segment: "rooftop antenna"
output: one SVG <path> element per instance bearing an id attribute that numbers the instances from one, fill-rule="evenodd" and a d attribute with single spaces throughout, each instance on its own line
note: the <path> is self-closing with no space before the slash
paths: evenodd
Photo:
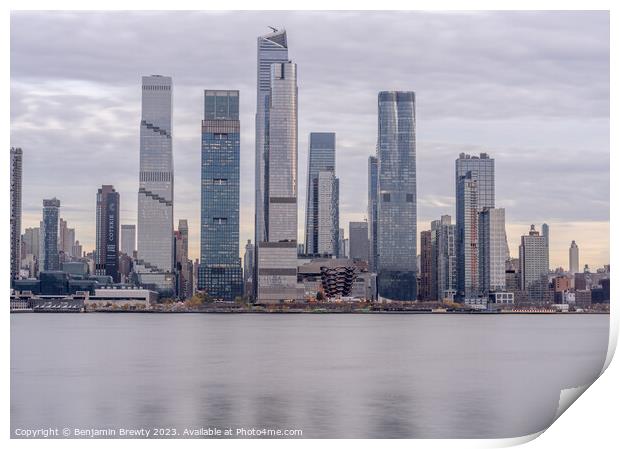
<path id="1" fill-rule="evenodd" d="M 268 26 L 268 28 L 270 28 L 273 32 L 277 32 L 278 30 L 278 29 L 272 26 Z"/>

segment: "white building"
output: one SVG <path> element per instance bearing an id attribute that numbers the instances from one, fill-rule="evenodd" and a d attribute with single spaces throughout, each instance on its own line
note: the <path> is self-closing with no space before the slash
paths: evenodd
<path id="1" fill-rule="evenodd" d="M 573 240 L 569 249 L 569 270 L 570 274 L 574 274 L 579 272 L 579 249 L 575 241 Z"/>
<path id="2" fill-rule="evenodd" d="M 142 117 L 140 127 L 140 162 L 137 227 L 138 233 L 138 257 L 134 269 L 139 274 L 141 284 L 154 284 L 159 291 L 174 289 L 173 262 L 173 187 L 174 183 L 172 137 L 172 79 L 166 76 L 155 75 L 142 77 Z"/>
<path id="3" fill-rule="evenodd" d="M 529 234 L 521 236 L 521 244 L 519 248 L 520 280 L 521 289 L 526 290 L 531 301 L 542 301 L 548 289 L 549 255 L 548 250 L 547 237 L 535 230 L 535 226 L 531 225 Z"/>

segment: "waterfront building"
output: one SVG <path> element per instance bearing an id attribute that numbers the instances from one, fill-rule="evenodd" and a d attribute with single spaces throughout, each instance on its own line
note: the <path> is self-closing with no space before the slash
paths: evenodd
<path id="1" fill-rule="evenodd" d="M 22 198 L 22 183 L 23 153 L 21 148 L 11 147 L 10 150 L 10 278 L 11 282 L 19 277 L 21 257 L 21 232 Z"/>
<path id="2" fill-rule="evenodd" d="M 121 224 L 121 252 L 133 258 L 136 247 L 136 226 L 133 224 Z"/>
<path id="3" fill-rule="evenodd" d="M 520 273 L 520 280 L 521 288 L 527 292 L 529 300 L 533 302 L 543 302 L 549 293 L 548 288 L 549 256 L 548 253 L 547 238 L 535 230 L 535 226 L 531 225 L 530 232 L 526 235 L 521 236 L 521 243 L 519 249 Z"/>
<path id="4" fill-rule="evenodd" d="M 68 228 L 67 223 L 64 219 L 60 218 L 59 223 L 59 252 L 63 261 L 67 261 L 71 258 L 72 250 L 73 246 L 75 242 L 75 228 Z"/>
<path id="5" fill-rule="evenodd" d="M 98 190 L 96 197 L 96 237 L 95 260 L 95 274 L 111 276 L 114 282 L 119 282 L 118 260 L 119 244 L 119 227 L 120 195 L 115 190 L 112 185 L 104 185 Z"/>
<path id="6" fill-rule="evenodd" d="M 415 300 L 417 296 L 416 287 L 417 268 L 416 263 L 417 246 L 416 177 L 415 92 L 385 91 L 378 94 L 378 131 L 377 154 L 378 165 L 377 250 L 377 277 L 378 295 L 383 298 L 398 300 Z"/>
<path id="7" fill-rule="evenodd" d="M 241 263 L 239 256 L 240 146 L 239 90 L 204 90 L 204 119 L 202 123 L 201 177 L 201 232 L 198 289 L 206 292 L 209 297 L 231 301 L 243 295 L 243 283 Z"/>
<path id="8" fill-rule="evenodd" d="M 349 258 L 356 260 L 362 260 L 367 261 L 369 260 L 370 248 L 368 222 L 363 221 L 361 222 L 349 222 Z"/>
<path id="9" fill-rule="evenodd" d="M 75 240 L 74 244 L 71 251 L 71 254 L 73 258 L 79 258 L 83 257 L 83 251 L 82 246 L 79 241 L 80 240 Z"/>
<path id="10" fill-rule="evenodd" d="M 43 209 L 39 240 L 40 246 L 39 252 L 40 258 L 39 267 L 40 271 L 52 271 L 60 269 L 60 263 L 58 249 L 59 212 L 60 208 L 60 200 L 53 198 L 43 200 Z"/>
<path id="11" fill-rule="evenodd" d="M 138 200 L 137 237 L 138 257 L 134 266 L 140 283 L 148 288 L 155 289 L 165 297 L 173 295 L 174 285 L 173 260 L 173 189 L 174 183 L 172 133 L 172 78 L 165 76 L 154 75 L 142 77 L 142 115 L 140 125 L 140 166 Z"/>
<path id="12" fill-rule="evenodd" d="M 460 300 L 476 297 L 479 292 L 478 229 L 478 181 L 470 171 L 459 177 L 457 184 L 456 219 L 457 223 L 457 294 Z"/>
<path id="13" fill-rule="evenodd" d="M 369 156 L 368 163 L 368 212 L 369 223 L 368 228 L 369 250 L 368 261 L 369 259 L 369 271 L 376 273 L 377 259 L 377 206 L 378 184 L 378 161 L 376 156 Z"/>
<path id="14" fill-rule="evenodd" d="M 309 137 L 308 174 L 307 179 L 306 202 L 305 249 L 306 255 L 336 254 L 338 222 L 338 190 L 336 185 L 339 181 L 335 177 L 335 133 L 329 132 L 312 132 Z M 320 249 L 319 239 L 324 247 Z M 329 246 L 326 252 L 325 245 Z M 322 233 L 323 239 L 319 238 Z M 322 211 L 324 216 L 320 217 Z"/>
<path id="15" fill-rule="evenodd" d="M 428 230 L 420 232 L 420 268 L 419 272 L 420 280 L 418 295 L 418 300 L 425 301 L 436 299 L 431 296 L 432 276 L 432 238 L 431 240 L 432 231 Z"/>
<path id="16" fill-rule="evenodd" d="M 260 243 L 269 241 L 268 235 L 269 205 L 269 167 L 270 155 L 269 150 L 271 137 L 269 133 L 270 127 L 270 122 L 272 87 L 272 65 L 289 61 L 288 54 L 287 34 L 285 30 L 275 30 L 257 38 L 257 106 L 255 118 L 255 236 L 254 240 L 256 247 L 253 279 L 258 280 L 258 271 L 259 267 L 258 260 Z M 297 140 L 296 132 L 297 126 L 295 121 L 295 140 Z M 258 282 L 254 283 L 254 288 L 258 290 Z"/>
<path id="17" fill-rule="evenodd" d="M 185 219 L 180 219 L 178 222 L 178 228 L 175 232 L 175 268 L 177 279 L 176 294 L 181 299 L 185 299 L 191 296 L 192 288 L 192 278 L 191 262 L 188 255 L 189 247 L 188 239 L 189 239 L 188 221 Z"/>
<path id="18" fill-rule="evenodd" d="M 569 249 L 569 273 L 574 275 L 574 274 L 579 272 L 579 250 L 578 246 L 574 240 L 573 240 Z"/>
<path id="19" fill-rule="evenodd" d="M 258 261 L 258 302 L 265 303 L 298 298 L 297 279 L 297 149 L 298 113 L 297 80 L 297 65 L 289 61 L 271 64 L 271 75 L 269 101 L 269 120 L 267 149 L 269 157 L 265 168 L 267 192 L 262 214 L 265 219 L 264 235 L 257 241 Z"/>
<path id="20" fill-rule="evenodd" d="M 442 215 L 439 220 L 435 220 L 431 222 L 431 250 L 432 254 L 431 285 L 431 299 L 436 300 L 453 299 L 456 293 L 457 283 L 456 248 L 455 244 L 456 236 L 456 225 L 451 223 L 451 215 Z"/>
<path id="21" fill-rule="evenodd" d="M 243 260 L 243 268 L 244 290 L 244 294 L 247 296 L 253 296 L 253 275 L 254 271 L 255 251 L 254 245 L 252 243 L 251 239 L 248 239 L 245 246 L 245 250 Z"/>
<path id="22" fill-rule="evenodd" d="M 478 233 L 478 214 L 485 208 L 495 208 L 495 171 L 494 160 L 486 153 L 482 153 L 478 156 L 461 153 L 455 161 L 456 203 L 456 222 L 457 238 L 456 242 L 457 256 L 457 294 L 458 298 L 463 299 L 476 296 L 480 293 Z"/>
<path id="23" fill-rule="evenodd" d="M 505 290 L 506 286 L 505 266 L 507 257 L 506 252 L 505 211 L 503 208 L 493 208 L 485 207 L 479 214 L 478 238 L 479 248 L 479 270 L 480 292 L 485 296 L 492 292 L 500 292 Z"/>

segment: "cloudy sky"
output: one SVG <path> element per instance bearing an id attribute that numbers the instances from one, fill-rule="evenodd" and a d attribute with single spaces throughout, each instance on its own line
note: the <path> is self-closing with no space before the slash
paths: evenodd
<path id="1" fill-rule="evenodd" d="M 418 231 L 431 227 L 429 222 L 443 214 L 454 215 L 454 161 L 460 152 L 488 152 L 496 161 L 496 207 L 506 208 L 508 238 L 512 255 L 518 254 L 519 237 L 531 224 L 550 223 L 551 265 L 567 267 L 569 242 L 576 240 L 581 250 L 581 262 L 597 267 L 609 262 L 609 15 L 605 12 L 502 12 L 498 13 L 340 12 L 16 12 L 11 14 L 11 144 L 24 149 L 23 227 L 39 226 L 42 198 L 56 196 L 62 201 L 61 212 L 88 251 L 94 247 L 96 189 L 103 184 L 113 184 L 121 195 L 121 223 L 135 223 L 137 204 L 141 75 L 155 74 L 171 75 L 174 83 L 175 221 L 187 217 L 190 227 L 190 256 L 199 257 L 200 195 L 200 130 L 203 89 L 239 89 L 241 93 L 241 241 L 253 238 L 254 120 L 256 101 L 256 37 L 269 31 L 267 25 L 287 28 L 290 58 L 299 65 L 299 204 L 304 205 L 308 134 L 313 131 L 337 132 L 337 171 L 341 184 L 341 226 L 366 217 L 367 157 L 375 152 L 378 90 L 415 90 L 417 98 Z M 303 240 L 303 207 L 299 207 L 299 238 Z"/>

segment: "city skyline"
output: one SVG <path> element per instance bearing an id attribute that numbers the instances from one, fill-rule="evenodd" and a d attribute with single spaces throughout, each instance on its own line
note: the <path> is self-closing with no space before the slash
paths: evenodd
<path id="1" fill-rule="evenodd" d="M 609 175 L 608 100 L 609 79 L 604 70 L 571 68 L 592 81 L 591 91 L 576 90 L 575 105 L 562 103 L 563 90 L 540 81 L 541 70 L 528 75 L 532 80 L 502 80 L 516 98 L 504 112 L 505 120 L 489 119 L 489 112 L 478 112 L 473 119 L 463 120 L 467 98 L 458 98 L 457 87 L 444 79 L 445 90 L 424 86 L 434 69 L 443 69 L 440 63 L 422 59 L 409 82 L 402 63 L 394 63 L 389 77 L 377 78 L 372 69 L 348 78 L 360 91 L 353 97 L 351 89 L 342 87 L 329 57 L 308 50 L 307 31 L 299 22 L 300 14 L 282 13 L 262 17 L 257 13 L 226 15 L 230 20 L 251 22 L 250 33 L 243 32 L 242 57 L 235 59 L 245 73 L 242 80 L 210 79 L 205 69 L 197 70 L 205 78 L 197 84 L 190 74 L 147 61 L 132 66 L 141 72 L 103 82 L 101 76 L 82 67 L 69 77 L 57 66 L 51 77 L 62 81 L 51 89 L 31 71 L 37 67 L 20 59 L 20 27 L 12 26 L 12 145 L 24 148 L 23 228 L 39 226 L 41 199 L 55 196 L 62 201 L 61 216 L 76 228 L 76 235 L 87 251 L 94 248 L 94 210 L 75 190 L 85 190 L 88 199 L 98 184 L 114 184 L 124 199 L 121 205 L 121 224 L 136 224 L 137 160 L 139 145 L 122 143 L 136 141 L 139 112 L 139 77 L 153 72 L 172 76 L 176 91 L 174 104 L 175 150 L 175 219 L 189 219 L 190 258 L 197 258 L 200 207 L 198 181 L 200 176 L 187 168 L 200 157 L 200 133 L 188 104 L 200 103 L 203 88 L 229 88 L 242 90 L 241 116 L 242 192 L 240 241 L 253 237 L 253 118 L 249 114 L 257 107 L 251 94 L 256 82 L 255 35 L 264 34 L 266 20 L 279 15 L 294 41 L 294 59 L 299 65 L 300 105 L 299 180 L 306 180 L 308 131 L 329 130 L 338 133 L 337 165 L 348 168 L 341 171 L 341 227 L 366 217 L 366 183 L 366 163 L 376 144 L 376 94 L 396 83 L 398 88 L 416 91 L 420 111 L 418 119 L 418 229 L 428 229 L 431 221 L 444 214 L 454 215 L 454 183 L 450 168 L 459 152 L 488 152 L 496 161 L 497 204 L 506 209 L 507 232 L 511 255 L 518 253 L 519 237 L 527 232 L 530 223 L 548 222 L 552 228 L 550 264 L 568 269 L 567 248 L 572 240 L 579 241 L 581 262 L 595 268 L 608 262 Z M 552 31 L 565 33 L 576 17 L 586 17 L 593 34 L 603 40 L 608 30 L 595 14 L 559 14 Z M 608 44 L 591 40 L 574 49 L 581 57 L 599 57 L 592 66 L 608 66 Z M 78 99 L 100 113 L 81 118 L 54 104 L 62 99 Z M 410 13 L 408 20 L 433 19 L 437 27 L 466 21 L 459 15 L 444 17 L 423 13 Z M 117 17 L 112 26 L 141 19 L 148 23 L 176 13 L 144 14 Z M 473 20 L 481 21 L 505 37 L 511 30 L 497 30 L 501 14 L 475 14 Z M 531 57 L 527 64 L 562 56 L 562 49 L 544 48 L 547 57 L 525 46 Z M 478 95 L 483 82 L 491 83 L 493 92 L 502 82 L 467 72 L 458 76 L 470 76 L 481 81 L 472 87 Z M 51 14 L 44 19 L 71 24 L 71 17 L 83 17 L 89 14 Z M 35 179 L 50 163 L 62 175 L 56 179 Z M 516 14 L 521 23 L 539 24 L 544 14 Z M 329 94 L 338 85 L 342 99 L 354 112 L 345 112 Z M 323 91 L 330 106 L 313 109 L 311 99 Z M 566 192 L 566 171 L 574 175 L 580 190 Z M 298 207 L 298 241 L 303 241 L 304 207 Z M 352 33 L 369 21 L 383 14 L 358 14 L 359 23 Z M 32 109 L 41 109 L 47 119 L 36 129 Z M 73 189 L 64 186 L 68 175 L 74 175 L 74 183 L 91 188 Z M 114 132 L 104 146 L 99 139 L 114 121 Z M 353 47 L 352 55 L 338 54 L 348 66 L 359 49 Z M 13 13 L 13 22 L 24 16 L 41 20 L 35 13 Z M 503 74 L 505 60 L 492 65 L 492 73 Z M 543 117 L 549 118 L 543 131 L 532 123 Z M 338 22 L 351 14 L 323 13 Z M 535 97 L 546 98 L 550 105 L 541 111 Z M 483 95 L 468 107 L 490 105 Z M 298 203 L 305 204 L 303 182 L 298 188 Z M 96 172 L 79 168 L 84 161 L 97 166 Z M 204 13 L 197 16 L 204 22 L 214 22 L 214 17 Z M 338 34 L 337 26 L 332 24 L 327 34 L 332 37 Z M 579 137 L 571 129 L 576 120 L 580 122 Z M 502 106 L 491 102 L 490 108 L 501 114 Z M 506 134 L 486 128 L 490 121 Z M 227 32 L 226 38 L 242 40 L 238 34 Z M 102 131 L 91 121 L 102 117 Z M 86 159 L 82 148 L 94 148 Z M 196 21 L 196 15 L 188 15 L 190 26 Z M 588 120 L 580 119 L 578 112 L 588 114 Z M 537 197 L 531 202 L 531 191 L 536 188 Z M 120 94 L 106 99 L 106 91 Z M 59 158 L 58 147 L 64 149 L 64 158 Z M 355 117 L 360 124 L 352 126 L 350 118 Z M 553 110 L 557 101 L 565 109 Z M 443 104 L 449 114 L 436 109 Z M 94 15 L 113 17 L 115 13 L 107 13 Z M 545 183 L 536 184 L 544 174 Z M 563 79 L 570 84 L 578 79 Z M 551 160 L 555 169 L 547 169 Z M 100 170 L 100 163 L 110 170 Z M 589 150 L 587 160 L 581 156 Z M 331 82 L 334 87 L 320 85 Z M 330 70 L 320 71 L 329 64 Z"/>

